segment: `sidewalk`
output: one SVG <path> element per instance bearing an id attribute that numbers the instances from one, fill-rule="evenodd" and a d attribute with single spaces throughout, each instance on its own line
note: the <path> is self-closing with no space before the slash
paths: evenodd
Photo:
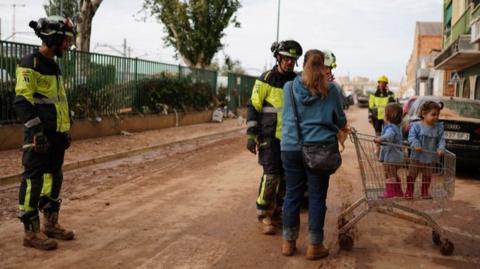
<path id="1" fill-rule="evenodd" d="M 243 127 L 237 119 L 226 120 L 222 123 L 206 123 L 202 124 L 162 129 L 124 135 L 120 135 L 73 141 L 72 146 L 67 150 L 65 158 L 65 164 L 94 159 L 101 157 L 153 146 L 172 143 L 208 135 L 218 134 L 235 130 Z M 3 177 L 22 173 L 21 154 L 20 150 L 7 150 L 5 151 L 0 151 L 0 178 Z"/>

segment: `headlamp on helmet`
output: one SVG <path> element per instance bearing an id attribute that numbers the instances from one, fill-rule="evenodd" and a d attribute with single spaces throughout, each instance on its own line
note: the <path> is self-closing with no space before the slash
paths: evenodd
<path id="1" fill-rule="evenodd" d="M 271 45 L 271 50 L 275 58 L 279 55 L 281 55 L 297 59 L 303 54 L 303 51 L 301 45 L 297 42 L 293 40 L 287 40 L 283 41 L 279 42 L 281 43 L 275 42 Z"/>
<path id="2" fill-rule="evenodd" d="M 41 18 L 37 21 L 30 21 L 29 26 L 34 30 L 36 35 L 44 41 L 48 40 L 49 38 L 54 36 L 69 37 L 74 38 L 76 34 L 75 27 L 74 23 L 70 19 L 59 16 L 52 16 L 45 18 Z"/>

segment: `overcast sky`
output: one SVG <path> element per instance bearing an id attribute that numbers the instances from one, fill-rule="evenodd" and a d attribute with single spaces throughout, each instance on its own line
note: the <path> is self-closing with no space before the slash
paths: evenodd
<path id="1" fill-rule="evenodd" d="M 281 0 L 280 39 L 293 38 L 300 42 L 305 50 L 313 48 L 327 48 L 333 50 L 337 57 L 339 67 L 335 72 L 337 76 L 348 75 L 375 78 L 381 74 L 385 74 L 398 82 L 405 75 L 405 68 L 413 46 L 413 36 L 416 21 L 442 21 L 442 0 Z M 108 44 L 121 51 L 124 37 L 132 50 L 132 56 L 170 63 L 179 63 L 173 58 L 174 50 L 164 46 L 162 39 L 164 32 L 161 24 L 144 12 L 140 12 L 143 0 L 104 0 L 94 18 L 91 46 L 96 52 L 119 55 L 116 51 L 102 45 Z M 217 56 L 222 60 L 224 54 L 230 55 L 233 59 L 240 60 L 247 72 L 256 75 L 267 66 L 274 64 L 269 48 L 271 44 L 276 38 L 276 27 L 278 0 L 242 0 L 242 7 L 237 14 L 242 28 L 229 27 L 223 40 L 225 47 Z M 16 7 L 16 31 L 30 33 L 20 33 L 15 37 L 17 42 L 39 43 L 28 27 L 28 21 L 46 15 L 43 8 L 44 0 L 0 0 L 0 11 L 2 40 L 12 34 L 12 9 L 10 4 L 25 4 L 25 7 Z M 141 20 L 146 16 L 146 21 Z"/>

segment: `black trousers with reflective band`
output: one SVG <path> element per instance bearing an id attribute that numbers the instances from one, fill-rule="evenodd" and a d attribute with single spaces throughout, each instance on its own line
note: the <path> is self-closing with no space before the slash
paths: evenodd
<path id="1" fill-rule="evenodd" d="M 285 189 L 284 172 L 281 159 L 280 139 L 270 138 L 259 138 L 259 164 L 263 166 L 263 174 L 260 181 L 259 192 L 256 203 L 257 209 L 268 210 L 279 208 L 283 205 L 283 200 L 285 193 Z"/>
<path id="2" fill-rule="evenodd" d="M 27 147 L 23 149 L 22 163 L 24 167 L 19 193 L 19 206 L 20 210 L 25 212 L 38 211 L 38 205 L 40 197 L 45 197 L 54 201 L 58 200 L 63 180 L 62 166 L 64 161 L 65 150 L 65 146 L 67 142 L 67 137 L 65 133 L 53 132 L 45 132 L 49 145 L 48 152 L 43 154 L 35 152 L 33 147 Z M 25 136 L 24 141 L 30 144 L 33 142 L 33 135 L 27 129 L 24 133 Z"/>

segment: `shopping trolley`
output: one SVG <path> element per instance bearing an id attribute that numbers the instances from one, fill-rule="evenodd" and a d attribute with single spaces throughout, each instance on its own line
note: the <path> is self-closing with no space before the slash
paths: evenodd
<path id="1" fill-rule="evenodd" d="M 379 155 L 380 145 L 374 142 L 374 136 L 360 133 L 352 128 L 350 138 L 354 144 L 361 173 L 364 197 L 355 202 L 341 213 L 338 218 L 339 244 L 341 249 L 349 250 L 353 247 L 354 239 L 352 233 L 354 225 L 371 211 L 396 217 L 432 228 L 432 240 L 434 244 L 440 246 L 440 252 L 444 255 L 452 255 L 455 246 L 445 236 L 445 232 L 433 218 L 423 210 L 411 207 L 420 204 L 431 208 L 434 204 L 443 208 L 446 200 L 451 199 L 454 194 L 454 186 L 456 159 L 454 154 L 446 150 L 444 155 L 440 156 L 435 152 L 422 152 L 422 154 L 431 154 L 432 163 L 425 164 L 409 158 L 412 150 L 408 145 L 398 145 L 385 143 L 381 145 L 390 145 L 398 148 L 403 154 L 403 161 L 395 163 L 379 162 Z M 398 177 L 395 182 L 395 188 L 401 188 L 402 192 L 406 191 L 407 185 L 414 186 L 413 196 L 407 197 L 400 195 L 390 198 L 384 195 L 386 179 L 387 168 L 391 170 L 392 166 L 396 168 Z M 407 176 L 415 173 L 419 173 L 414 182 L 406 180 Z M 430 181 L 429 186 L 425 185 L 427 181 L 422 181 L 424 173 Z M 424 195 L 422 188 L 427 187 L 428 195 Z M 389 184 L 393 183 L 390 177 Z"/>

